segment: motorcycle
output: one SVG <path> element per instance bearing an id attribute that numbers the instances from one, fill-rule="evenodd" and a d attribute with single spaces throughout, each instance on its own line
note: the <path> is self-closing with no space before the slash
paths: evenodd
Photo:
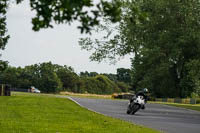
<path id="1" fill-rule="evenodd" d="M 129 114 L 134 115 L 139 109 L 145 105 L 145 100 L 143 96 L 139 96 L 133 100 L 130 100 L 129 105 L 128 103 L 127 114 Z"/>

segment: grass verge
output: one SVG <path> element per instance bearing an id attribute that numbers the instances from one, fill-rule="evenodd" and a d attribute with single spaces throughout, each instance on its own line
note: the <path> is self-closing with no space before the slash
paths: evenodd
<path id="1" fill-rule="evenodd" d="M 175 103 L 171 103 L 165 102 L 167 103 L 163 102 L 149 102 L 152 103 L 164 104 L 168 105 L 178 107 L 189 109 L 193 110 L 200 111 L 200 104 L 181 104 Z"/>
<path id="2" fill-rule="evenodd" d="M 61 95 L 73 96 L 74 97 L 88 98 L 102 99 L 113 99 L 112 96 L 113 95 L 105 95 L 91 94 L 85 94 L 79 93 L 65 92 L 60 92 Z"/>
<path id="3" fill-rule="evenodd" d="M 43 95 L 32 94 L 20 93 L 15 93 L 10 97 L 6 97 L 0 96 L 0 132 L 5 133 L 123 133 L 158 133 L 158 131 L 140 126 L 136 125 L 123 121 L 109 117 L 104 116 L 87 110 L 87 109 L 82 108 L 73 102 L 65 98 L 59 98 L 51 96 Z"/>

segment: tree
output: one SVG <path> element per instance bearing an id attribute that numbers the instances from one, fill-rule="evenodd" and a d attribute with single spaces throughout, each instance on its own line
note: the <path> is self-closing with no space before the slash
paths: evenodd
<path id="1" fill-rule="evenodd" d="M 43 28 L 53 28 L 53 23 L 60 24 L 66 23 L 69 24 L 77 20 L 81 23 L 79 27 L 77 28 L 81 30 L 81 33 L 90 33 L 94 26 L 99 25 L 100 21 L 101 21 L 101 17 L 106 16 L 113 22 L 116 22 L 120 20 L 121 9 L 120 6 L 121 4 L 119 0 L 113 0 L 109 2 L 102 0 L 96 4 L 91 0 L 37 0 L 30 0 L 30 6 L 32 10 L 36 12 L 36 16 L 32 19 L 33 28 L 31 28 L 35 31 L 38 31 Z M 0 3 L 0 50 L 4 50 L 9 38 L 9 35 L 5 34 L 7 33 L 6 22 L 6 14 L 10 4 L 13 4 L 13 1 L 9 0 L 1 0 Z M 24 0 L 13 0 L 17 3 L 15 4 L 19 4 Z M 4 66 L 4 62 L 0 61 L 0 69 Z"/>
<path id="2" fill-rule="evenodd" d="M 47 0 L 49 1 L 41 0 L 30 0 L 30 6 L 32 10 L 36 12 L 36 16 L 32 19 L 33 29 L 34 31 L 38 31 L 43 28 L 53 28 L 53 23 L 59 24 L 63 23 L 67 23 L 70 24 L 76 20 L 80 22 L 82 24 L 81 25 L 77 27 L 81 30 L 81 33 L 85 32 L 86 33 L 91 33 L 92 28 L 97 25 L 98 25 L 100 21 L 102 16 L 106 16 L 109 17 L 112 22 L 116 22 L 120 20 L 121 9 L 120 8 L 121 3 L 117 0 L 113 0 L 109 2 L 102 0 L 98 3 L 94 4 L 92 0 L 86 0 L 82 1 L 78 0 Z M 7 32 L 6 25 L 6 13 L 9 6 L 13 1 L 5 0 L 1 0 L 0 3 L 0 30 L 1 28 L 0 35 L 0 49 L 4 49 L 9 37 L 6 33 Z M 17 4 L 19 4 L 24 0 L 15 0 Z"/>
<path id="3" fill-rule="evenodd" d="M 131 79 L 131 70 L 129 69 L 122 68 L 118 68 L 117 70 L 117 74 L 116 77 L 117 75 L 117 80 L 121 82 L 128 83 L 126 84 L 131 84 L 132 80 Z"/>
<path id="4" fill-rule="evenodd" d="M 39 68 L 40 72 L 40 82 L 41 82 L 40 86 L 39 86 L 42 92 L 48 92 L 46 93 L 55 92 L 59 92 L 62 88 L 62 83 L 60 79 L 58 77 L 54 69 L 54 67 L 52 63 L 50 62 L 46 62 L 48 63 L 44 63 L 40 64 Z"/>
<path id="5" fill-rule="evenodd" d="M 8 66 L 8 62 L 6 61 L 0 60 L 0 72 L 3 72 Z M 1 55 L 0 54 L 0 56 L 1 56 Z"/>
<path id="6" fill-rule="evenodd" d="M 142 81 L 145 81 L 147 86 L 151 84 L 150 89 L 157 89 L 157 92 L 160 90 L 161 95 L 159 94 L 155 94 L 156 96 L 173 97 L 185 97 L 190 96 L 193 87 L 188 85 L 189 80 L 186 80 L 188 73 L 185 66 L 189 61 L 195 59 L 199 59 L 200 51 L 199 53 L 200 44 L 199 39 L 200 30 L 196 27 L 200 26 L 199 21 L 200 10 L 199 6 L 200 4 L 198 0 L 192 1 L 176 1 L 172 0 L 166 1 L 146 1 L 141 5 L 141 9 L 147 12 L 149 20 L 147 21 L 141 21 L 141 23 L 136 25 L 131 29 L 134 31 L 138 31 L 140 34 L 132 33 L 132 38 L 139 38 L 137 41 L 141 44 L 138 51 L 139 55 L 137 60 L 133 61 L 133 67 L 140 66 L 134 70 L 142 68 L 144 72 Z"/>
<path id="7" fill-rule="evenodd" d="M 79 77 L 78 76 L 71 67 L 67 67 L 66 65 L 62 66 L 58 65 L 54 65 L 54 67 L 55 71 L 58 76 L 58 77 L 61 81 L 63 85 L 63 90 L 73 91 L 73 90 L 77 89 L 78 85 L 77 86 L 79 79 Z M 79 91 L 77 90 L 73 92 Z"/>
<path id="8" fill-rule="evenodd" d="M 96 4 L 91 0 L 86 0 L 82 1 L 78 0 L 51 0 L 47 1 L 41 0 L 30 0 L 30 5 L 32 10 L 36 12 L 36 16 L 32 20 L 33 26 L 33 30 L 37 31 L 41 29 L 42 28 L 51 28 L 53 27 L 52 23 L 54 22 L 58 24 L 62 23 L 66 23 L 71 24 L 72 21 L 78 20 L 81 24 L 82 25 L 78 27 L 81 31 L 81 33 L 85 32 L 90 34 L 90 30 L 94 27 L 92 26 L 98 25 L 100 21 L 100 17 L 105 16 L 111 17 L 110 18 L 112 22 L 114 22 L 118 21 L 120 19 L 120 15 L 121 11 L 120 6 L 121 3 L 117 0 L 113 0 L 109 2 L 102 0 L 98 3 Z M 24 0 L 16 0 L 18 4 L 19 3 Z"/>
<path id="9" fill-rule="evenodd" d="M 20 75 L 20 74 L 17 68 L 13 67 L 9 67 L 11 66 L 7 67 L 4 71 L 0 73 L 0 82 L 4 84 L 10 84 L 14 86 L 14 87 L 18 87 L 18 79 Z"/>
<path id="10" fill-rule="evenodd" d="M 134 80 L 133 86 L 137 89 L 145 87 L 149 88 L 155 97 L 188 97 L 194 90 L 194 85 L 189 78 L 187 78 L 191 71 L 191 67 L 186 67 L 191 61 L 200 59 L 200 29 L 198 28 L 200 25 L 199 20 L 200 22 L 200 2 L 197 0 L 190 1 L 184 0 L 180 1 L 180 0 L 145 0 L 141 1 L 130 1 L 125 4 L 122 20 L 116 28 L 119 32 L 113 38 L 102 41 L 97 40 L 93 41 L 89 38 L 81 39 L 80 44 L 84 50 L 96 50 L 90 59 L 100 61 L 104 59 L 104 58 L 115 59 L 116 55 L 123 56 L 131 53 L 135 55 L 132 60 L 133 82 Z M 143 13 L 140 15 L 135 14 L 136 11 Z M 109 31 L 107 35 L 111 35 Z M 197 65 L 197 62 L 192 64 Z"/>
<path id="11" fill-rule="evenodd" d="M 0 3 L 0 50 L 4 50 L 5 49 L 5 45 L 7 44 L 9 37 L 10 36 L 5 33 L 7 33 L 6 24 L 6 16 L 7 2 L 8 4 L 7 0 L 1 0 Z M 7 65 L 7 62 L 0 60 L 0 72 L 1 72 L 6 69 Z M 0 56 L 1 58 L 1 53 Z"/>
<path id="12" fill-rule="evenodd" d="M 9 38 L 9 37 L 10 36 L 6 35 L 7 31 L 6 26 L 6 12 L 8 5 L 8 1 L 6 0 L 1 0 L 0 3 L 0 30 L 1 28 L 0 33 L 0 50 L 4 50 L 5 48 L 5 46 Z"/>
<path id="13" fill-rule="evenodd" d="M 83 72 L 80 72 L 80 77 L 89 77 L 89 72 L 87 71 Z"/>
<path id="14" fill-rule="evenodd" d="M 200 97 L 200 60 L 193 60 L 189 61 L 186 65 L 187 66 L 185 66 L 188 71 L 188 74 L 186 78 L 190 80 L 186 80 L 191 82 L 188 82 L 192 85 L 190 86 L 193 86 L 194 90 L 192 94 L 194 98 L 195 97 Z"/>
<path id="15" fill-rule="evenodd" d="M 23 81 L 22 79 L 27 80 L 29 80 L 31 84 L 28 86 L 26 87 L 29 88 L 32 86 L 36 86 L 35 87 L 40 89 L 42 92 L 51 93 L 57 92 L 61 90 L 62 88 L 62 84 L 61 80 L 57 74 L 56 71 L 54 64 L 53 64 L 50 62 L 43 62 L 45 63 L 31 65 L 26 67 L 22 69 L 22 73 L 20 78 L 19 79 Z M 23 85 L 23 83 L 20 84 Z"/>
<path id="16" fill-rule="evenodd" d="M 130 88 L 130 86 L 123 82 L 116 82 L 117 85 L 119 89 L 123 92 L 128 92 Z"/>
<path id="17" fill-rule="evenodd" d="M 84 72 L 80 72 L 80 77 L 94 77 L 98 75 L 98 73 L 96 72 L 90 72 L 86 71 Z"/>
<path id="18" fill-rule="evenodd" d="M 100 75 L 103 75 L 109 78 L 111 81 L 116 82 L 117 82 L 117 75 L 116 74 L 108 73 L 104 73 Z"/>

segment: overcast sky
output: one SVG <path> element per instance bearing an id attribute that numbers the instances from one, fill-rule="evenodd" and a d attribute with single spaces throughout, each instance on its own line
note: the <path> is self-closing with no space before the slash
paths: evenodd
<path id="1" fill-rule="evenodd" d="M 80 34 L 80 30 L 76 28 L 78 23 L 74 23 L 70 25 L 60 25 L 56 26 L 52 29 L 47 29 L 41 30 L 37 32 L 32 31 L 31 19 L 33 15 L 27 2 L 23 2 L 22 4 L 18 5 L 11 5 L 7 14 L 7 21 L 8 33 L 11 37 L 9 40 L 5 50 L 2 53 L 2 59 L 9 61 L 9 65 L 18 67 L 19 66 L 23 67 L 29 65 L 45 62 L 51 61 L 52 63 L 57 64 L 63 65 L 72 66 L 77 73 L 84 71 L 103 73 L 116 73 L 116 69 L 122 67 L 126 68 L 130 68 L 130 61 L 129 57 L 126 57 L 114 65 L 109 65 L 109 63 L 103 62 L 99 63 L 95 62 L 91 62 L 89 59 L 90 54 L 92 54 L 87 51 L 83 50 L 82 51 L 78 43 L 79 38 L 87 36 Z"/>

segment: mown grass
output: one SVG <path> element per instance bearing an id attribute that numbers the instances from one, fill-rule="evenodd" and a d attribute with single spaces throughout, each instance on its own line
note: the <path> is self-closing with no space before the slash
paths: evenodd
<path id="1" fill-rule="evenodd" d="M 171 106 L 179 107 L 193 110 L 200 111 L 200 104 L 182 104 L 176 103 L 162 102 L 149 102 L 151 103 L 164 104 Z"/>
<path id="2" fill-rule="evenodd" d="M 0 133 L 158 133 L 158 131 L 140 126 L 134 125 L 130 123 L 109 117 L 104 116 L 87 110 L 79 106 L 73 102 L 65 98 L 60 98 L 51 96 L 32 94 L 16 93 L 10 97 L 6 97 L 0 96 Z"/>

